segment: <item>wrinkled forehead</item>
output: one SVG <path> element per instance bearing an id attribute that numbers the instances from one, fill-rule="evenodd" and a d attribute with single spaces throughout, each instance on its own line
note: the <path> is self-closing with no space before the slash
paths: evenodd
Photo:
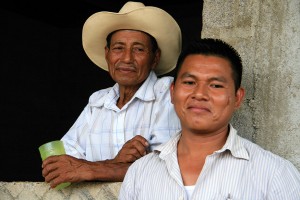
<path id="1" fill-rule="evenodd" d="M 118 29 L 120 30 L 116 30 L 112 32 L 108 35 L 106 39 L 107 43 L 107 46 L 109 46 L 111 42 L 112 37 L 116 35 L 115 34 L 122 32 L 126 32 L 139 33 L 146 38 L 147 42 L 149 42 L 149 44 L 150 44 L 153 51 L 154 53 L 159 47 L 157 41 L 153 36 L 146 32 L 140 30 L 128 29 Z"/>
<path id="2" fill-rule="evenodd" d="M 126 33 L 126 31 L 129 35 L 131 33 L 133 34 L 138 33 L 150 39 L 152 36 L 149 34 L 145 32 L 139 30 L 127 29 L 119 29 L 121 30 L 116 30 L 110 33 L 107 37 L 107 39 L 110 39 L 118 33 Z"/>

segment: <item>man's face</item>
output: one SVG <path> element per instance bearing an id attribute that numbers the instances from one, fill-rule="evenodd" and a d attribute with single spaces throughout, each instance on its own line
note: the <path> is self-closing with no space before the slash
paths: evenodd
<path id="1" fill-rule="evenodd" d="M 203 134 L 216 134 L 221 130 L 223 130 L 228 127 L 228 124 L 233 113 L 241 104 L 244 94 L 244 90 L 240 87 L 236 93 L 229 60 L 223 58 L 214 56 L 208 56 L 197 54 L 195 55 L 190 55 L 186 57 L 179 72 L 175 85 L 171 85 L 171 97 L 177 114 L 180 119 L 183 130 L 186 130 Z"/>
<path id="2" fill-rule="evenodd" d="M 110 48 L 105 47 L 105 55 L 108 66 L 109 72 L 113 80 L 120 84 L 122 86 L 137 86 L 141 85 L 144 80 L 148 77 L 150 71 L 155 68 L 159 61 L 160 56 L 160 52 L 153 53 L 150 38 L 147 34 L 139 31 L 129 30 L 121 30 L 116 32 L 112 35 Z"/>

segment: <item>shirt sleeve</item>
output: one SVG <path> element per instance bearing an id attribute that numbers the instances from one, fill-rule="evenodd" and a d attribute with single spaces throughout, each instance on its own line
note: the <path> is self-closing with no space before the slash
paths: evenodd
<path id="1" fill-rule="evenodd" d="M 151 151 L 155 150 L 157 146 L 166 142 L 172 137 L 179 132 L 181 128 L 179 119 L 176 113 L 173 105 L 171 101 L 170 92 L 170 84 L 172 83 L 172 79 L 168 79 L 165 77 L 160 80 L 160 83 L 163 82 L 164 84 L 157 84 L 154 88 L 156 96 L 156 100 L 155 104 L 156 104 L 153 114 L 151 125 L 152 126 L 151 131 L 150 139 L 149 141 L 151 145 Z"/>
<path id="2" fill-rule="evenodd" d="M 93 106 L 98 105 L 102 105 L 103 97 L 104 96 L 109 92 L 111 88 L 107 88 L 94 92 L 89 98 L 89 99 L 88 103 L 83 110 L 75 122 L 65 135 L 60 139 L 64 142 L 64 146 L 67 154 L 80 159 L 84 159 L 87 160 L 87 154 L 86 150 L 87 144 L 87 140 L 89 139 L 90 129 L 92 121 L 92 117 L 93 113 L 92 110 Z"/>
<path id="3" fill-rule="evenodd" d="M 77 119 L 73 125 L 69 130 L 62 138 L 61 140 L 64 142 L 64 146 L 67 154 L 80 159 L 86 159 L 85 144 L 86 146 L 86 138 L 88 138 L 87 133 L 88 135 L 88 125 L 89 119 L 91 114 L 89 106 L 87 105 Z"/>
<path id="4" fill-rule="evenodd" d="M 270 188 L 270 192 L 268 192 L 267 196 L 270 196 L 266 199 L 275 200 L 280 200 L 284 199 L 295 200 L 299 200 L 300 198 L 300 174 L 298 170 L 296 168 L 290 161 L 283 159 L 282 164 L 274 175 L 274 177 L 271 181 Z"/>
<path id="5" fill-rule="evenodd" d="M 135 175 L 136 170 L 135 167 L 136 167 L 134 163 L 133 165 L 130 166 L 126 174 L 123 182 L 122 183 L 119 194 L 119 200 L 132 200 L 136 199 L 134 193 L 135 195 L 135 182 L 134 184 L 135 177 L 136 173 Z"/>

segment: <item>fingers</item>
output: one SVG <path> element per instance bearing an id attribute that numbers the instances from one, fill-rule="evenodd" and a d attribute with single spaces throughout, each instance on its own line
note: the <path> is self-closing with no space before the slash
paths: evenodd
<path id="1" fill-rule="evenodd" d="M 48 175 L 45 179 L 45 182 L 50 183 L 51 188 L 54 188 L 58 185 L 64 181 L 60 180 L 59 179 L 59 174 L 55 173 L 51 173 L 49 177 Z"/>
<path id="2" fill-rule="evenodd" d="M 77 182 L 82 181 L 81 173 L 81 169 L 80 168 L 83 164 L 84 161 L 82 161 L 73 157 L 67 155 L 63 155 L 59 156 L 52 156 L 43 161 L 42 168 L 42 174 L 45 179 L 45 182 L 49 183 L 52 188 L 57 186 L 59 184 L 65 182 Z"/>
<path id="3" fill-rule="evenodd" d="M 137 136 L 136 136 L 127 142 L 126 142 L 124 146 L 125 148 L 129 148 L 129 154 L 131 154 L 139 158 L 145 155 L 146 155 L 147 151 L 146 153 L 147 148 L 149 145 L 146 139 L 139 135 Z"/>
<path id="4" fill-rule="evenodd" d="M 57 156 L 50 156 L 44 160 L 42 164 L 42 168 L 45 168 L 43 167 L 49 164 L 58 162 L 59 160 L 64 158 L 65 157 L 67 156 L 65 155 L 59 155 Z"/>
<path id="5" fill-rule="evenodd" d="M 148 147 L 149 145 L 148 141 L 142 136 L 141 135 L 137 135 L 130 140 L 128 141 L 139 141 L 143 146 Z"/>
<path id="6" fill-rule="evenodd" d="M 47 159 L 43 161 L 42 168 L 42 174 L 45 179 L 45 182 L 50 183 L 50 187 L 53 188 L 54 188 L 63 181 L 59 181 L 58 176 L 59 178 L 59 166 L 60 156 L 50 156 L 52 157 L 48 157 Z"/>
<path id="7" fill-rule="evenodd" d="M 42 172 L 43 177 L 46 177 L 49 173 L 55 169 L 55 163 L 58 162 L 59 158 L 58 160 L 58 156 L 51 156 L 49 157 L 43 161 L 42 166 L 43 169 Z"/>
<path id="8" fill-rule="evenodd" d="M 135 148 L 133 148 L 126 150 L 126 152 L 125 154 L 123 149 L 123 154 L 120 154 L 120 159 L 121 157 L 124 161 L 122 162 L 133 162 L 138 159 L 145 155 L 146 155 L 146 150 L 144 151 L 145 153 L 143 154 L 139 153 L 141 152 Z"/>
<path id="9" fill-rule="evenodd" d="M 125 143 L 122 148 L 117 155 L 114 160 L 116 162 L 133 162 L 143 156 L 147 154 L 147 149 L 149 145 L 146 139 L 143 137 L 139 135 L 138 135 L 133 138 Z"/>

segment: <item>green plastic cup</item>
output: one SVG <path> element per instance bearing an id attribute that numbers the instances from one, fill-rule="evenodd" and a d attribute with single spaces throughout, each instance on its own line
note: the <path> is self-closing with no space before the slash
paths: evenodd
<path id="1" fill-rule="evenodd" d="M 66 154 L 64 147 L 63 142 L 59 140 L 55 140 L 57 141 L 52 141 L 44 144 L 39 147 L 39 150 L 42 160 L 43 161 L 50 156 L 58 155 L 62 155 Z M 55 189 L 59 190 L 64 188 L 70 185 L 72 183 L 68 182 L 65 182 L 67 183 L 62 183 L 56 186 Z"/>

